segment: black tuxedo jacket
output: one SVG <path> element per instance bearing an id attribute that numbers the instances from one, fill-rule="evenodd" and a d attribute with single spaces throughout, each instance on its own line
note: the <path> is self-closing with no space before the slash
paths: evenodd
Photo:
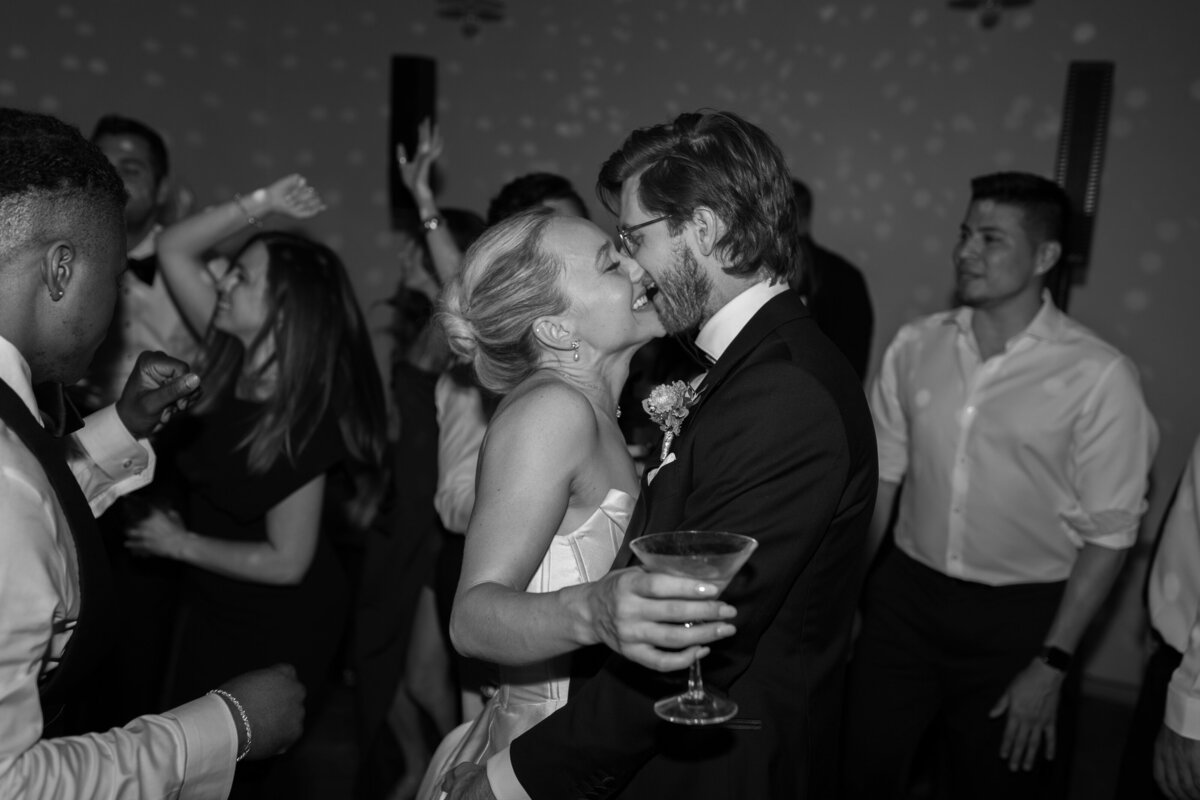
<path id="1" fill-rule="evenodd" d="M 876 495 L 877 459 L 872 422 L 858 376 L 817 325 L 797 295 L 788 291 L 773 298 L 751 319 L 701 383 L 701 393 L 672 448 L 677 457 L 643 487 L 625 541 L 650 532 L 689 529 L 729 530 L 754 536 L 760 545 L 722 596 L 738 610 L 736 636 L 716 643 L 703 662 L 704 681 L 725 689 L 740 706 L 739 716 L 722 727 L 690 728 L 660 721 L 653 712 L 653 701 L 684 689 L 683 673 L 660 675 L 598 647 L 582 655 L 602 655 L 594 675 L 573 677 L 570 703 L 513 742 L 510 754 L 518 779 L 535 800 L 574 798 L 822 798 L 832 796 L 837 769 L 844 661 L 861 579 L 864 542 Z M 629 564 L 627 543 L 613 566 Z"/>

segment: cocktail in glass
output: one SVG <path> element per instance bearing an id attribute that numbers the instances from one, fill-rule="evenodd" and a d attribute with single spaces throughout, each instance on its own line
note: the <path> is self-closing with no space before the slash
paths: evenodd
<path id="1" fill-rule="evenodd" d="M 743 535 L 717 531 L 679 531 L 645 535 L 632 541 L 629 545 L 645 567 L 654 572 L 702 580 L 716 585 L 720 594 L 757 546 L 757 540 Z M 721 693 L 705 687 L 702 681 L 699 663 L 697 658 L 689 668 L 687 689 L 684 693 L 659 700 L 654 707 L 659 717 L 674 723 L 688 725 L 711 725 L 727 721 L 737 715 L 737 704 Z"/>

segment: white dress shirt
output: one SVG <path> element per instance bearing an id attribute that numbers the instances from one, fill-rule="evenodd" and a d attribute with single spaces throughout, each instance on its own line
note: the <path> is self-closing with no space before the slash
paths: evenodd
<path id="1" fill-rule="evenodd" d="M 764 305 L 777 295 L 790 289 L 783 281 L 773 285 L 765 280 L 751 286 L 732 299 L 712 316 L 701 328 L 696 337 L 696 345 L 715 362 L 721 357 L 742 330 Z M 506 747 L 488 759 L 486 766 L 488 779 L 497 800 L 532 800 L 519 781 L 512 766 L 510 749 Z M 693 385 L 698 385 L 703 379 L 703 375 Z"/>
<path id="2" fill-rule="evenodd" d="M 121 393 L 139 355 L 144 351 L 160 351 L 191 364 L 198 353 L 198 341 L 182 318 L 158 270 L 151 283 L 145 283 L 130 270 L 125 270 L 120 279 L 121 288 L 110 335 L 119 337 L 119 343 L 106 343 L 104 351 L 113 355 L 97 366 L 96 373 L 87 378 L 95 395 L 94 402 L 98 407 L 115 403 Z M 157 226 L 126 256 L 131 259 L 149 258 L 155 254 L 157 237 L 163 228 Z"/>
<path id="3" fill-rule="evenodd" d="M 881 482 L 904 483 L 895 533 L 896 545 L 912 558 L 951 577 L 992 585 L 1062 581 L 1068 578 L 1083 543 L 1118 549 L 1132 547 L 1146 503 L 1148 473 L 1157 446 L 1157 429 L 1143 398 L 1134 368 L 1125 356 L 1057 309 L 1046 295 L 1036 318 L 999 353 L 983 362 L 971 327 L 972 310 L 966 307 L 930 316 L 903 327 L 889 347 L 869 395 L 878 443 Z"/>
<path id="4" fill-rule="evenodd" d="M 15 434 L 0 420 L 0 796 L 6 800 L 78 800 L 82 798 L 226 798 L 234 772 L 238 730 L 223 700 L 209 695 L 163 714 L 142 716 L 125 727 L 82 736 L 41 740 L 43 722 L 38 689 L 39 676 L 61 657 L 79 610 L 78 562 L 69 525 L 41 465 Z M 117 497 L 149 482 L 153 473 L 149 452 L 132 439 L 112 410 L 91 415 L 76 440 L 90 459 L 81 458 L 71 466 L 95 514 L 103 511 Z M 21 354 L 6 340 L 0 337 L 0 376 L 39 420 L 29 369 Z"/>
<path id="5" fill-rule="evenodd" d="M 481 392 L 476 386 L 462 384 L 449 373 L 444 373 L 439 376 L 435 389 L 435 404 L 439 429 L 438 444 L 438 478 L 434 504 L 444 527 L 451 533 L 465 534 L 469 523 L 475 500 L 475 484 L 479 452 L 488 424 Z"/>
<path id="6" fill-rule="evenodd" d="M 1197 439 L 1175 499 L 1166 519 L 1153 565 L 1148 589 L 1150 614 L 1153 626 L 1169 645 L 1184 656 L 1179 668 L 1173 674 L 1168 688 L 1164 722 L 1170 729 L 1187 738 L 1200 740 L 1200 439 Z"/>

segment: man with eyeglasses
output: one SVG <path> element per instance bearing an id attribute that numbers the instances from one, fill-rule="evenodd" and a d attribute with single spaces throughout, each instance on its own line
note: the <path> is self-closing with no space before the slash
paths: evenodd
<path id="1" fill-rule="evenodd" d="M 668 333 L 698 332 L 695 343 L 711 363 L 671 450 L 647 476 L 612 573 L 589 586 L 597 631 L 644 631 L 641 643 L 662 647 L 671 603 L 684 599 L 638 594 L 649 589 L 629 554 L 628 541 L 655 531 L 724 530 L 753 536 L 760 546 L 720 597 L 737 609 L 734 635 L 707 643 L 703 680 L 732 696 L 740 712 L 725 725 L 692 727 L 664 723 L 655 716 L 654 701 L 680 690 L 683 673 L 658 673 L 599 646 L 577 655 L 569 703 L 481 766 L 459 765 L 450 779 L 452 798 L 761 798 L 830 797 L 834 793 L 843 671 L 876 486 L 876 450 L 869 412 L 855 372 L 786 283 L 799 258 L 794 196 L 781 152 L 764 132 L 729 112 L 684 114 L 670 123 L 634 132 L 602 168 L 597 186 L 606 205 L 619 215 L 618 246 L 647 273 L 647 291 Z M 605 632 L 599 638 L 617 652 L 627 639 Z"/>

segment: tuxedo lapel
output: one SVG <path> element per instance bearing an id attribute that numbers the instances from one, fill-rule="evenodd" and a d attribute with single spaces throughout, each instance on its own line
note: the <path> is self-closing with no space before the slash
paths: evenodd
<path id="1" fill-rule="evenodd" d="M 717 392 L 724 381 L 747 356 L 751 354 L 768 335 L 782 324 L 808 315 L 808 312 L 795 292 L 781 292 L 764 304 L 742 329 L 710 369 L 698 388 L 700 397 L 691 410 L 692 416 L 696 415 L 702 406 Z"/>
<path id="2" fill-rule="evenodd" d="M 808 314 L 803 304 L 793 292 L 783 292 L 770 300 L 753 316 L 707 373 L 697 389 L 699 396 L 682 425 L 681 433 L 675 440 L 677 448 L 707 401 L 720 390 L 720 386 L 733 371 L 770 333 L 783 324 Z M 654 467 L 648 466 L 641 477 L 639 497 L 627 528 L 625 538 L 614 560 L 613 569 L 625 568 L 633 560 L 630 542 L 644 534 L 651 517 L 655 491 L 648 478 Z"/>

